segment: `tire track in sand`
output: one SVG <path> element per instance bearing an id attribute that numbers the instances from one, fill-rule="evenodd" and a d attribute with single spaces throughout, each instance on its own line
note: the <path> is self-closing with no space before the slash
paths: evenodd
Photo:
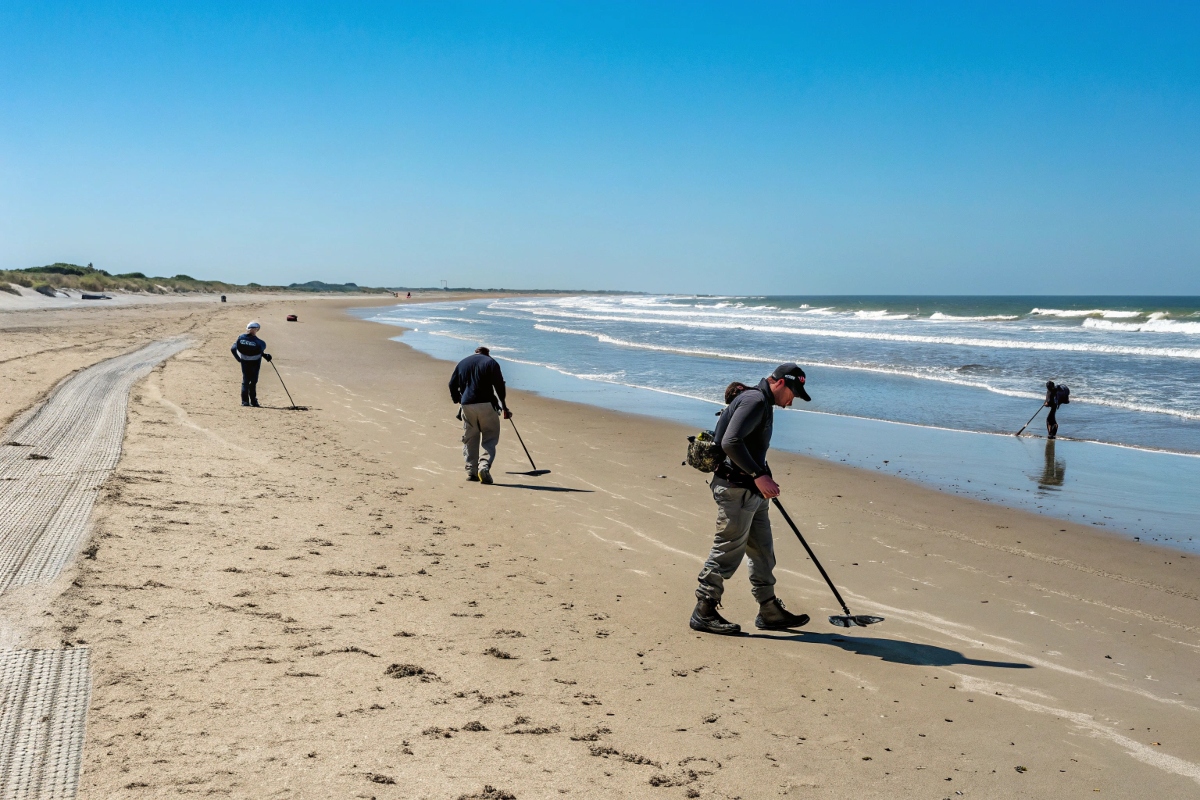
<path id="1" fill-rule="evenodd" d="M 97 491 L 116 466 L 121 454 L 129 392 L 134 384 L 160 362 L 189 346 L 184 339 L 168 339 L 102 362 L 72 376 L 59 385 L 43 404 L 18 419 L 6 433 L 0 448 L 0 597 L 22 586 L 52 583 L 75 555 L 86 535 Z M 90 685 L 87 649 L 37 650 L 0 648 L 0 798 L 68 798 L 76 795 Z M 4 626 L 19 625 L 21 620 L 3 620 Z"/>

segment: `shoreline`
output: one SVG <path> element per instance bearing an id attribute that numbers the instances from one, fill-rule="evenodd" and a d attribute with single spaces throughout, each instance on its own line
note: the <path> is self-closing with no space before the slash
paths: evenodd
<path id="1" fill-rule="evenodd" d="M 1200 464 L 1194 458 L 1157 460 L 1160 456 L 1189 454 L 1079 440 L 1064 437 L 1053 441 L 1037 436 L 1022 437 L 801 409 L 812 416 L 778 414 L 774 448 L 820 458 L 827 463 L 847 463 L 869 472 L 901 475 L 916 485 L 949 496 L 969 495 L 979 500 L 1113 532 L 1140 543 L 1158 542 L 1185 553 L 1200 553 L 1195 537 L 1196 505 L 1184 487 L 1200 479 Z M 527 359 L 509 358 L 498 348 L 495 357 L 511 365 L 510 385 L 526 387 L 551 398 L 580 401 L 594 407 L 644 414 L 650 418 L 711 428 L 712 401 L 667 390 L 593 379 Z M 398 330 L 395 340 L 437 357 L 448 358 L 460 338 L 428 333 L 397 323 L 379 323 L 368 310 L 354 316 Z M 1048 468 L 1042 461 L 1058 468 L 1045 485 L 1042 477 Z"/>
<path id="2" fill-rule="evenodd" d="M 881 611 L 888 621 L 864 632 L 831 629 L 823 616 L 839 610 L 789 531 L 774 519 L 780 597 L 815 620 L 798 632 L 704 638 L 687 629 L 696 572 L 711 540 L 713 507 L 701 474 L 678 465 L 685 426 L 511 390 L 522 435 L 546 477 L 510 477 L 525 461 L 510 431 L 502 435 L 495 487 L 463 482 L 457 422 L 445 389 L 449 365 L 391 340 L 388 328 L 351 317 L 346 301 L 315 301 L 300 310 L 302 325 L 283 324 L 281 304 L 263 306 L 264 335 L 293 396 L 311 411 L 291 412 L 273 375 L 260 386 L 261 414 L 239 408 L 228 345 L 244 320 L 237 309 L 184 321 L 196 343 L 134 387 L 121 463 L 96 502 L 92 556 L 80 559 L 20 645 L 87 647 L 91 653 L 93 693 L 84 749 L 83 798 L 198 790 L 241 796 L 459 797 L 490 785 L 521 798 L 643 796 L 755 797 L 1023 796 L 1087 793 L 1186 795 L 1200 782 L 1192 651 L 1200 645 L 1200 560 L 1081 526 L 930 490 L 891 476 L 781 452 L 773 457 L 787 506 L 856 612 Z M 725 615 L 746 624 L 754 615 L 743 568 L 728 584 Z M 109 339 L 146 329 L 144 313 L 106 321 Z"/>

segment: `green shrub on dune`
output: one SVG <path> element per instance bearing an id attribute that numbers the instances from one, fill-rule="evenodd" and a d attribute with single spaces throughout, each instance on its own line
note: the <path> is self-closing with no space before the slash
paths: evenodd
<path id="1" fill-rule="evenodd" d="M 95 293 L 118 291 L 123 292 L 157 294 L 190 293 L 276 292 L 299 291 L 378 292 L 383 290 L 357 286 L 353 284 L 327 284 L 316 281 L 305 284 L 293 284 L 289 287 L 261 285 L 257 283 L 242 285 L 196 279 L 189 275 L 180 273 L 170 278 L 149 276 L 139 271 L 114 274 L 104 270 L 62 262 L 16 270 L 0 270 L 0 288 L 10 293 L 19 294 L 9 283 L 35 290 L 48 296 L 55 296 L 55 289 L 71 289 L 84 292 Z"/>

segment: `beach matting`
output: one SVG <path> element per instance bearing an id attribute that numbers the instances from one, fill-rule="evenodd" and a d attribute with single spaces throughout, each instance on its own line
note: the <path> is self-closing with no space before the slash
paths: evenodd
<path id="1" fill-rule="evenodd" d="M 71 376 L 5 432 L 0 451 L 0 601 L 16 587 L 53 583 L 81 546 L 97 492 L 116 466 L 121 452 L 129 388 L 157 364 L 186 347 L 186 340 L 175 339 L 147 345 L 132 353 L 106 360 Z M 0 649 L 0 798 L 45 798 L 74 797 L 76 792 L 90 684 L 87 649 Z M 4 614 L 5 638 L 13 638 L 23 621 Z"/>

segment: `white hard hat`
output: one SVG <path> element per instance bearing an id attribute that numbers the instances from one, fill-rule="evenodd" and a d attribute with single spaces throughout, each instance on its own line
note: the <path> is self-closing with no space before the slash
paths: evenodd
<path id="1" fill-rule="evenodd" d="M 256 321 L 252 321 L 247 324 L 247 329 L 257 329 L 261 327 L 260 323 Z"/>

